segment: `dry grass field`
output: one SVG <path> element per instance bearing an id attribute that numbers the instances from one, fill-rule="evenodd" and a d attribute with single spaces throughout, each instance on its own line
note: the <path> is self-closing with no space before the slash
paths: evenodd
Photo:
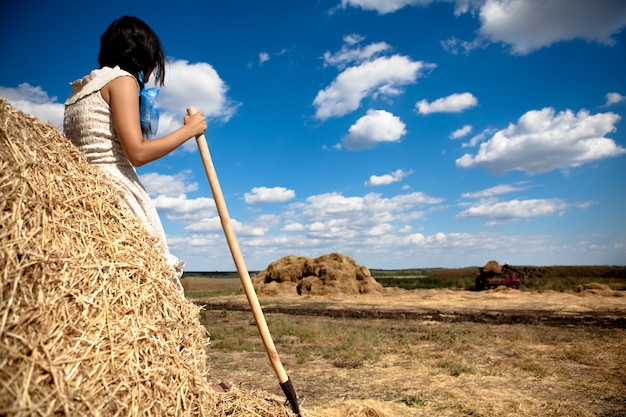
<path id="1" fill-rule="evenodd" d="M 302 406 L 313 417 L 316 409 L 355 403 L 365 410 L 364 416 L 561 416 L 565 417 L 626 416 L 626 296 L 603 285 L 591 286 L 581 291 L 540 291 L 499 289 L 480 292 L 444 289 L 411 291 L 389 288 L 377 295 L 300 296 L 291 294 L 259 298 L 282 361 L 292 380 Z M 201 318 L 210 332 L 212 342 L 208 354 L 211 377 L 223 380 L 232 380 L 246 388 L 257 389 L 281 396 L 280 388 L 265 353 L 237 278 L 216 279 L 187 277 L 183 281 L 189 298 L 207 307 Z"/>

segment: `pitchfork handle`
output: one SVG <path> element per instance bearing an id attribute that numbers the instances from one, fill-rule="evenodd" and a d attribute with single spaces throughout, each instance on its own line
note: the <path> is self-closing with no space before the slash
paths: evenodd
<path id="1" fill-rule="evenodd" d="M 214 198 L 217 209 L 228 245 L 246 295 L 268 356 L 278 380 L 282 384 L 288 382 L 288 377 L 281 362 L 270 333 L 262 310 L 260 305 L 237 241 L 229 216 L 228 212 L 215 169 L 212 160 L 205 136 L 202 134 L 196 137 L 197 143 L 205 170 Z M 195 107 L 189 107 L 187 111 L 189 115 L 196 114 Z"/>

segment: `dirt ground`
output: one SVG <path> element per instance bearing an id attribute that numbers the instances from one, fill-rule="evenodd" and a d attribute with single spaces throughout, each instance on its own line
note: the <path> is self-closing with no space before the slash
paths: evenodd
<path id="1" fill-rule="evenodd" d="M 440 289 L 407 291 L 395 288 L 385 288 L 382 293 L 374 294 L 315 296 L 283 293 L 277 296 L 259 296 L 264 312 L 290 314 L 337 317 L 431 320 L 447 322 L 470 322 L 500 324 L 514 324 L 593 325 L 626 328 L 626 292 L 611 290 L 601 286 L 579 292 L 533 291 L 520 291 L 502 287 L 486 291 L 471 291 Z M 239 280 L 230 278 L 185 278 L 183 284 L 187 292 L 218 291 L 236 291 L 240 289 Z M 248 310 L 248 302 L 243 294 L 205 298 L 197 300 L 209 310 Z"/>
<path id="2" fill-rule="evenodd" d="M 322 359 L 302 363 L 298 358 L 308 348 L 291 339 L 275 340 L 278 352 L 299 396 L 302 406 L 309 410 L 349 401 L 371 401 L 402 406 L 388 415 L 409 416 L 604 416 L 626 416 L 626 297 L 623 291 L 592 289 L 581 292 L 523 291 L 502 288 L 481 292 L 454 290 L 413 290 L 385 289 L 384 293 L 372 295 L 299 296 L 295 293 L 259 297 L 269 324 L 276 317 L 286 315 L 303 320 L 334 320 L 351 327 L 366 322 L 381 329 L 380 337 L 395 337 L 400 333 L 408 342 L 410 354 L 391 352 L 375 362 L 354 368 L 338 367 L 330 361 Z M 261 344 L 252 351 L 208 351 L 211 374 L 217 378 L 233 380 L 245 387 L 259 389 L 278 395 L 282 394 Z M 249 327 L 254 323 L 244 294 L 191 299 L 206 307 L 209 329 Z M 182 281 L 187 291 L 212 291 L 239 288 L 238 280 L 223 279 L 188 278 Z M 450 363 L 465 366 L 459 372 L 450 372 Z"/>

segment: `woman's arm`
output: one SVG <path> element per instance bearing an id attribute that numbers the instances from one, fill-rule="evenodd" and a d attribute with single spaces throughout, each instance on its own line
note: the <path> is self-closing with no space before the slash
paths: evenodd
<path id="1" fill-rule="evenodd" d="M 142 135 L 139 116 L 139 100 L 136 80 L 130 76 L 123 76 L 111 81 L 103 88 L 101 93 L 103 97 L 110 105 L 115 128 L 123 148 L 131 164 L 136 167 L 149 163 L 166 155 L 191 138 L 201 134 L 206 130 L 207 126 L 204 114 L 200 112 L 184 118 L 184 126 L 163 137 L 147 140 Z"/>

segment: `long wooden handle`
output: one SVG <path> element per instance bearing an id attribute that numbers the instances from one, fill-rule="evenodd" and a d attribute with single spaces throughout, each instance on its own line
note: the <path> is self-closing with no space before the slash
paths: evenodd
<path id="1" fill-rule="evenodd" d="M 263 313 L 238 244 L 235 234 L 230 221 L 229 215 L 209 150 L 205 136 L 203 134 L 196 137 L 197 143 L 208 180 L 213 194 L 217 209 L 225 235 L 233 259 L 259 331 L 266 351 L 275 373 L 280 383 L 287 383 L 288 377 L 281 362 L 270 333 Z M 196 109 L 190 106 L 187 110 L 189 115 L 196 113 Z"/>

